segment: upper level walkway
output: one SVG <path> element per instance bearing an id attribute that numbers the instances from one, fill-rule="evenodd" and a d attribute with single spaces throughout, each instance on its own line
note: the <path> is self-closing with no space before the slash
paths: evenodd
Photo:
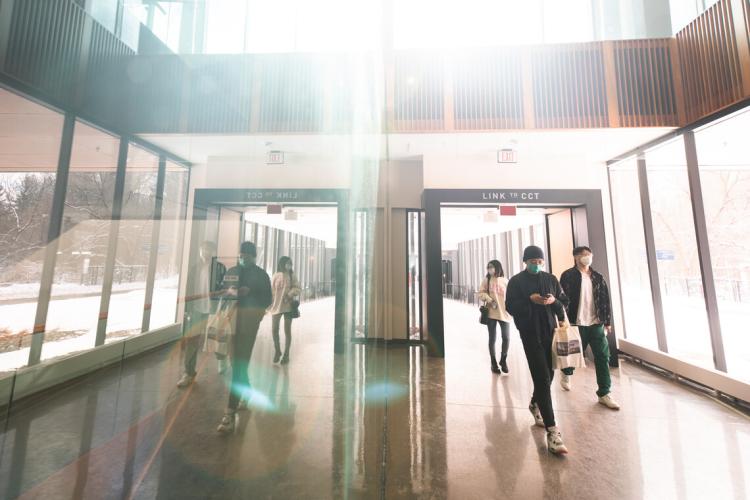
<path id="1" fill-rule="evenodd" d="M 498 498 L 662 498 L 745 498 L 750 496 L 750 419 L 706 396 L 626 361 L 613 371 L 613 393 L 623 406 L 617 413 L 596 404 L 594 366 L 577 371 L 570 393 L 553 384 L 553 398 L 559 423 L 571 454 L 562 460 L 547 453 L 542 429 L 535 428 L 527 407 L 532 385 L 517 332 L 511 333 L 510 375 L 497 376 L 489 373 L 485 331 L 477 322 L 474 307 L 446 301 L 446 359 L 428 358 L 420 348 L 352 345 L 346 355 L 332 355 L 332 300 L 328 299 L 305 305 L 302 318 L 294 323 L 294 342 L 289 366 L 273 365 L 269 318 L 263 322 L 251 363 L 251 380 L 256 391 L 249 411 L 241 413 L 236 433 L 223 438 L 214 431 L 224 407 L 227 390 L 212 355 L 201 355 L 197 383 L 182 392 L 174 386 L 181 373 L 180 344 L 168 346 L 91 375 L 17 409 L 4 423 L 0 455 L 0 498 Z"/>

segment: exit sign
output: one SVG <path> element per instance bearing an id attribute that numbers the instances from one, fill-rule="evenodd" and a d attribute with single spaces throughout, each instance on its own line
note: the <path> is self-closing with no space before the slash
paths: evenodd
<path id="1" fill-rule="evenodd" d="M 268 151 L 267 155 L 266 164 L 284 164 L 284 155 L 283 151 Z"/>
<path id="2" fill-rule="evenodd" d="M 517 163 L 517 151 L 513 149 L 499 149 L 497 155 L 497 163 Z"/>

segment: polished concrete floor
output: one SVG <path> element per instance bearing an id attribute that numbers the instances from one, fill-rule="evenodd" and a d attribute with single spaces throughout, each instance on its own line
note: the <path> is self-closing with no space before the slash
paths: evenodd
<path id="1" fill-rule="evenodd" d="M 624 407 L 617 413 L 596 404 L 593 367 L 577 372 L 572 393 L 564 393 L 556 383 L 553 392 L 558 421 L 571 454 L 562 459 L 546 452 L 543 430 L 535 428 L 526 407 L 532 386 L 517 334 L 511 336 L 510 375 L 498 376 L 489 373 L 485 331 L 477 324 L 475 308 L 447 301 L 447 359 L 428 359 L 420 348 L 352 346 L 346 355 L 332 356 L 333 301 L 327 300 L 305 305 L 302 318 L 295 322 L 291 365 L 273 366 L 269 319 L 264 322 L 252 362 L 251 378 L 256 391 L 250 409 L 242 413 L 234 436 L 218 436 L 215 431 L 226 401 L 226 387 L 211 356 L 202 357 L 198 382 L 185 391 L 174 388 L 181 369 L 179 345 L 166 347 L 96 374 L 12 415 L 4 423 L 0 454 L 0 498 L 177 498 L 313 498 L 553 498 L 590 499 L 750 498 L 750 420 L 742 414 L 627 362 L 613 372 L 613 393 Z"/>

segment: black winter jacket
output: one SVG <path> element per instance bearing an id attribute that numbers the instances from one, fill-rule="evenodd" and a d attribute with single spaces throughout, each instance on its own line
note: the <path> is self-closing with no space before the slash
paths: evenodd
<path id="1" fill-rule="evenodd" d="M 569 304 L 567 307 L 568 316 L 572 324 L 577 323 L 580 299 L 582 276 L 576 266 L 565 271 L 561 276 L 560 283 L 565 293 L 569 298 Z M 603 276 L 599 273 L 591 269 L 591 276 L 593 292 L 593 298 L 596 314 L 599 321 L 606 326 L 611 324 L 611 305 L 610 296 L 607 284 Z"/>
<path id="2" fill-rule="evenodd" d="M 510 278 L 506 293 L 506 309 L 513 317 L 516 327 L 522 334 L 527 332 L 554 331 L 555 325 L 555 314 L 560 321 L 564 321 L 564 307 L 568 304 L 568 299 L 562 289 L 556 277 L 550 273 L 540 272 L 535 275 L 525 270 Z M 539 305 L 532 302 L 530 298 L 533 293 L 538 293 L 543 296 L 549 293 L 555 297 L 556 301 L 549 306 Z"/>

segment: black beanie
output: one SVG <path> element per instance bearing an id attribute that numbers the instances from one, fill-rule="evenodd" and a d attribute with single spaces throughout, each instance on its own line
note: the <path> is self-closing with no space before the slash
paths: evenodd
<path id="1" fill-rule="evenodd" d="M 522 261 L 526 261 L 532 259 L 544 259 L 544 252 L 540 247 L 531 245 L 525 248 Z"/>
<path id="2" fill-rule="evenodd" d="M 257 256 L 256 247 L 255 243 L 248 241 L 246 241 L 241 244 L 240 251 L 241 254 L 247 254 L 253 256 Z"/>

